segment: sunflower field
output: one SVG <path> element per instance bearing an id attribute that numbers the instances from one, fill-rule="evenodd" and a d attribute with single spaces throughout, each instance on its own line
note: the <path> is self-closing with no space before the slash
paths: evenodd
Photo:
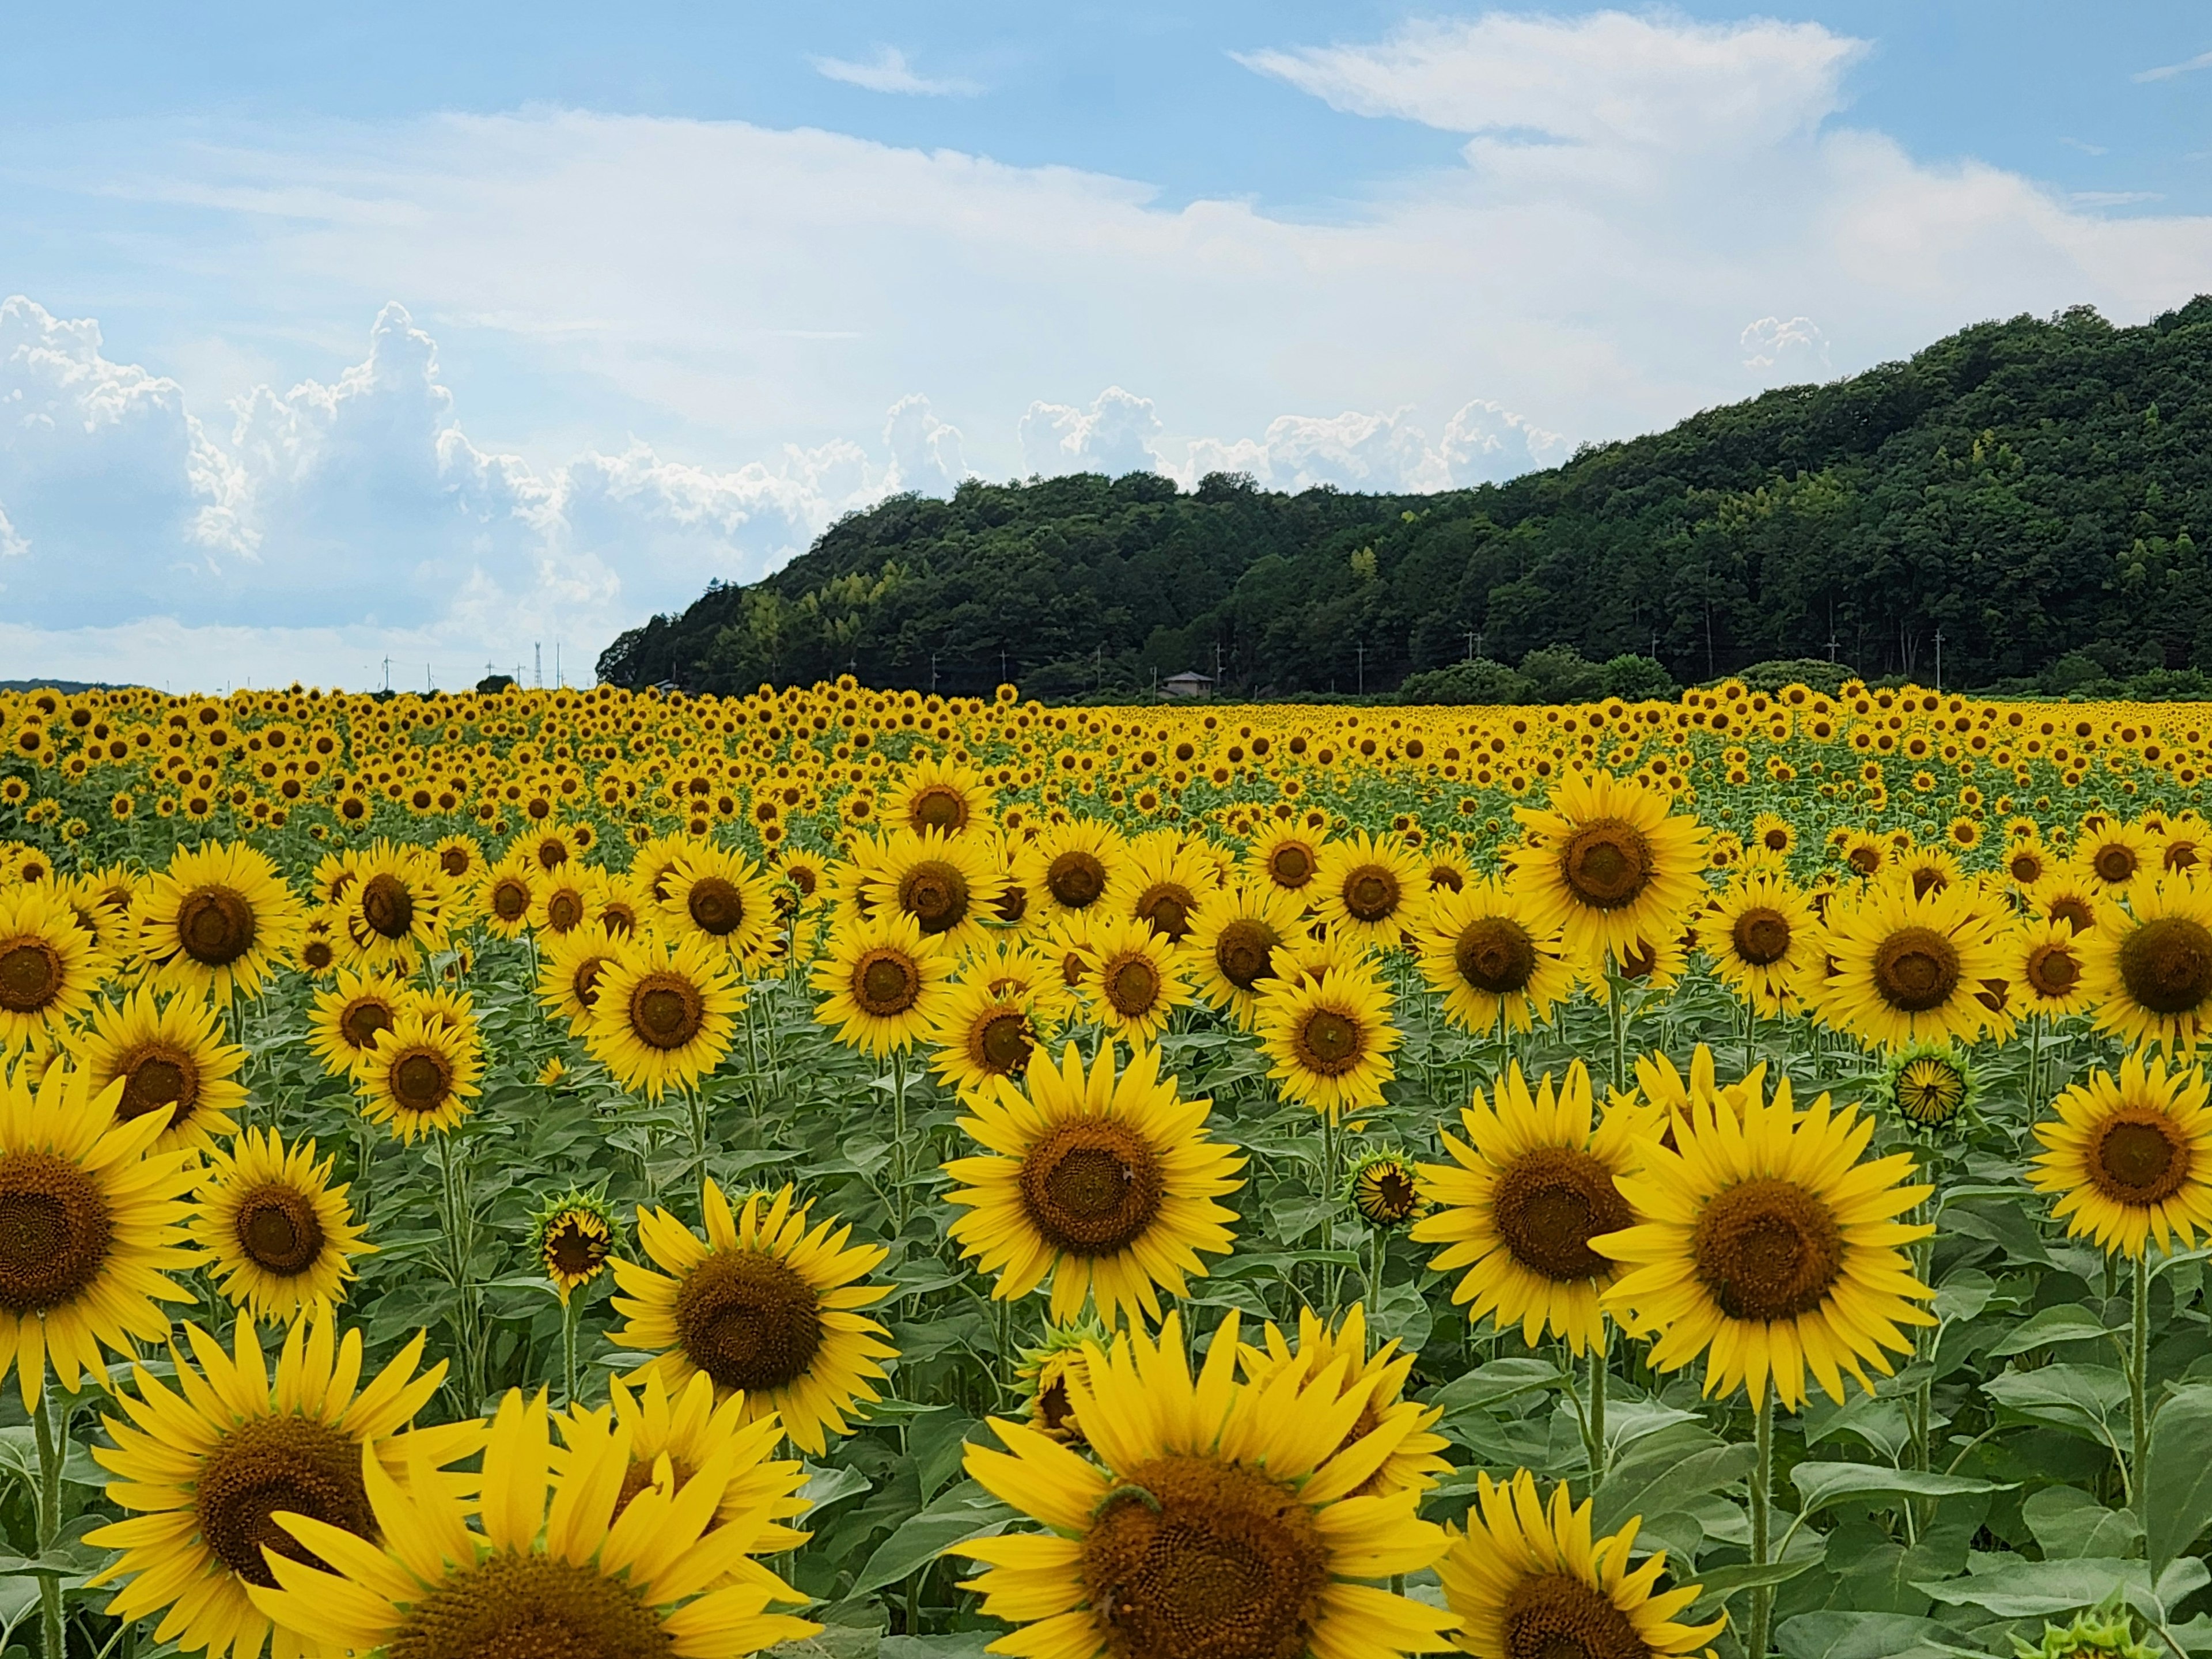
<path id="1" fill-rule="evenodd" d="M 0 1654 L 513 1659 L 1008 1655 L 1030 1659 L 1623 1659 L 2212 1653 L 2212 1093 L 2198 1056 L 2212 1026 L 2212 708 L 1990 702 L 1917 690 L 1693 690 L 1678 702 L 1514 709 L 1193 706 L 1091 710 L 871 691 L 848 682 L 731 699 L 544 690 L 453 696 L 0 694 Z"/>

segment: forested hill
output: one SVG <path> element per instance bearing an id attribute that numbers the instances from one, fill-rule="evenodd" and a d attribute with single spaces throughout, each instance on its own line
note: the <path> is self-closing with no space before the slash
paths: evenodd
<path id="1" fill-rule="evenodd" d="M 1541 647 L 1569 645 L 1593 661 L 1654 653 L 1674 679 L 1692 683 L 1773 659 L 1833 659 L 1866 677 L 1933 673 L 1939 630 L 1945 684 L 2026 690 L 2212 666 L 2212 582 L 2193 532 L 2212 521 L 2212 296 L 2136 328 L 2114 328 L 2089 308 L 1972 327 L 1898 362 L 1825 386 L 1788 388 L 1698 415 L 1660 434 L 1585 449 L 1565 465 L 1498 485 L 1423 496 L 1263 492 L 1239 476 L 1211 475 L 1192 493 L 1147 473 L 963 486 L 950 501 L 903 495 L 842 520 L 784 569 L 751 586 L 715 586 L 686 611 L 624 634 L 599 659 L 602 678 L 632 687 L 672 679 L 687 690 L 726 691 L 854 673 L 867 684 L 973 694 L 1007 678 L 1040 696 L 1135 690 L 1186 668 L 1221 673 L 1224 691 L 1255 694 L 1387 690 L 1411 673 L 1477 655 L 1510 664 Z"/>

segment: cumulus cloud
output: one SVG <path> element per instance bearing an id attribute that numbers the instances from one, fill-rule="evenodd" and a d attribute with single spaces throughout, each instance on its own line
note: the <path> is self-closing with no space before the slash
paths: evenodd
<path id="1" fill-rule="evenodd" d="M 817 71 L 826 78 L 878 93 L 931 96 L 973 96 L 981 89 L 976 82 L 959 77 L 928 78 L 916 73 L 902 51 L 889 46 L 879 46 L 872 59 L 858 61 L 817 56 L 811 60 Z"/>
<path id="2" fill-rule="evenodd" d="M 1024 471 L 1033 476 L 1054 476 L 1080 471 L 1115 476 L 1157 469 L 1160 458 L 1152 445 L 1164 428 L 1152 399 L 1135 396 L 1115 386 L 1108 387 L 1086 408 L 1033 401 L 1019 421 L 1018 434 Z"/>
<path id="3" fill-rule="evenodd" d="M 1325 484 L 1348 490 L 1427 492 L 1498 482 L 1565 460 L 1571 442 L 1565 435 L 1545 430 L 1491 400 L 1474 400 L 1455 411 L 1435 442 L 1404 409 L 1386 414 L 1347 411 L 1334 417 L 1283 416 L 1270 422 L 1261 440 L 1192 440 L 1182 464 L 1162 467 L 1188 487 L 1212 471 L 1245 472 L 1264 487 L 1293 491 Z"/>
<path id="4" fill-rule="evenodd" d="M 1739 343 L 1747 353 L 1743 366 L 1765 379 L 1796 381 L 1826 378 L 1830 367 L 1826 337 L 1817 324 L 1801 315 L 1784 320 L 1769 315 L 1753 322 L 1743 330 Z"/>
<path id="5" fill-rule="evenodd" d="M 915 392 L 902 398 L 891 407 L 884 427 L 883 440 L 891 456 L 891 471 L 887 487 L 895 490 L 911 490 L 931 495 L 947 495 L 969 475 L 962 452 L 962 435 L 958 428 L 935 417 L 927 397 Z"/>

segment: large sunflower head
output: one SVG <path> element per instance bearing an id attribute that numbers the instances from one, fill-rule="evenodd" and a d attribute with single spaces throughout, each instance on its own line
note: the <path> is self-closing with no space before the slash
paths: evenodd
<path id="1" fill-rule="evenodd" d="M 101 1350 L 125 1351 L 136 1341 L 159 1342 L 170 1326 L 161 1304 L 191 1299 L 170 1275 L 192 1267 L 198 1259 L 184 1232 L 198 1158 L 186 1150 L 152 1151 L 165 1126 L 158 1113 L 118 1121 L 114 1112 L 124 1086 L 118 1080 L 95 1096 L 84 1072 L 52 1064 L 34 1091 L 26 1061 L 0 1077 L 0 1382 L 14 1368 L 27 1411 L 39 1395 L 49 1360 L 66 1389 L 75 1393 L 86 1370 L 107 1381 Z"/>
<path id="2" fill-rule="evenodd" d="M 899 830 L 875 847 L 861 892 L 871 909 L 909 915 L 923 935 L 957 951 L 982 945 L 1005 884 L 989 839 Z"/>
<path id="3" fill-rule="evenodd" d="M 88 1540 L 119 1552 L 94 1583 L 125 1581 L 106 1611 L 129 1620 L 162 1613 L 156 1639 L 251 1659 L 270 1636 L 270 1619 L 249 1596 L 277 1583 L 270 1559 L 316 1567 L 346 1557 L 333 1545 L 318 1552 L 276 1517 L 307 1517 L 356 1547 L 380 1543 L 385 1531 L 370 1498 L 373 1486 L 470 1485 L 440 1473 L 481 1445 L 478 1423 L 404 1432 L 442 1382 L 443 1362 L 417 1374 L 424 1340 L 419 1335 L 364 1386 L 362 1339 L 357 1329 L 337 1337 L 325 1316 L 293 1322 L 271 1374 L 254 1322 L 239 1320 L 231 1352 L 198 1326 L 187 1324 L 170 1349 L 179 1387 L 173 1389 L 143 1364 L 132 1368 L 137 1393 L 118 1395 L 121 1414 L 106 1419 L 113 1447 L 94 1446 L 93 1455 L 113 1476 L 107 1494 L 130 1517 L 88 1534 Z M 273 1648 L 277 1656 L 301 1654 L 302 1644 L 279 1632 Z"/>
<path id="4" fill-rule="evenodd" d="M 1343 1392 L 1364 1391 L 1364 1407 L 1342 1443 L 1347 1449 L 1395 1417 L 1410 1424 L 1389 1458 L 1352 1495 L 1382 1496 L 1405 1490 L 1427 1492 L 1450 1464 L 1438 1455 L 1449 1442 L 1431 1431 L 1442 1417 L 1442 1408 L 1407 1401 L 1401 1396 L 1415 1359 L 1393 1339 L 1370 1352 L 1364 1306 L 1355 1303 L 1334 1327 L 1310 1309 L 1301 1310 L 1294 1341 L 1271 1321 L 1264 1329 L 1264 1346 L 1244 1346 L 1240 1357 L 1248 1383 L 1261 1389 L 1287 1374 L 1297 1374 L 1310 1386 L 1333 1387 Z"/>
<path id="5" fill-rule="evenodd" d="M 1191 995 L 1182 957 L 1169 940 L 1140 921 L 1110 917 L 1095 923 L 1089 933 L 1089 957 L 1080 983 L 1091 1012 L 1105 1030 L 1133 1043 L 1155 1040 L 1164 1029 L 1174 1009 L 1189 1003 Z"/>
<path id="6" fill-rule="evenodd" d="M 343 1299 L 355 1273 L 352 1258 L 375 1251 L 354 1221 L 346 1184 L 331 1184 L 332 1160 L 315 1161 L 316 1144 L 312 1139 L 287 1147 L 276 1132 L 247 1130 L 227 1149 L 210 1149 L 191 1227 L 193 1238 L 207 1251 L 210 1269 L 232 1304 L 253 1318 L 287 1323 L 310 1311 L 327 1312 Z"/>
<path id="7" fill-rule="evenodd" d="M 186 995 L 172 996 L 165 1004 L 143 988 L 119 1003 L 98 1005 L 86 1030 L 71 1044 L 95 1094 L 118 1079 L 124 1085 L 117 1115 L 125 1120 L 155 1113 L 166 1123 L 157 1149 L 206 1148 L 237 1129 L 230 1113 L 246 1100 L 246 1089 L 236 1078 L 247 1056 L 244 1048 L 224 1042 L 214 1005 Z"/>
<path id="8" fill-rule="evenodd" d="M 1237 1321 L 1233 1312 L 1216 1334 L 1199 1375 L 1189 1373 L 1179 1317 L 1170 1313 L 1157 1341 L 1138 1331 L 1116 1334 L 1110 1348 L 1091 1346 L 1083 1375 L 1067 1384 L 1093 1458 L 1020 1423 L 992 1419 L 1005 1453 L 970 1443 L 966 1468 L 981 1486 L 1052 1529 L 963 1542 L 954 1550 L 988 1569 L 963 1586 L 981 1594 L 984 1613 L 1025 1627 L 1006 1648 L 1068 1659 L 1295 1659 L 1304 1654 L 1384 1654 L 1435 1650 L 1454 1620 L 1451 1613 L 1379 1589 L 1373 1581 L 1421 1571 L 1437 1561 L 1447 1540 L 1440 1529 L 1417 1516 L 1418 1492 L 1353 1498 L 1413 1429 L 1414 1418 L 1388 1419 L 1363 1437 L 1350 1438 L 1373 1389 L 1372 1381 L 1345 1386 L 1336 1368 L 1315 1379 L 1290 1368 L 1262 1387 L 1237 1382 Z"/>
<path id="9" fill-rule="evenodd" d="M 257 848 L 236 842 L 179 850 L 166 870 L 148 881 L 136 902 L 138 952 L 151 984 L 225 1002 L 235 994 L 255 996 L 291 953 L 304 922 L 304 908 L 281 878 L 273 861 Z"/>
<path id="10" fill-rule="evenodd" d="M 1328 969 L 1309 978 L 1272 981 L 1260 1000 L 1255 1020 L 1262 1050 L 1273 1063 L 1269 1073 L 1285 1097 L 1310 1107 L 1333 1120 L 1344 1112 L 1372 1109 L 1383 1103 L 1383 1087 L 1396 1073 L 1391 1056 L 1402 1037 L 1389 1018 L 1390 1001 L 1387 989 L 1376 976 L 1357 967 Z"/>
<path id="11" fill-rule="evenodd" d="M 1199 994 L 1212 1006 L 1227 1011 L 1242 1029 L 1249 1030 L 1256 1011 L 1260 988 L 1275 975 L 1274 952 L 1304 931 L 1301 902 L 1289 893 L 1268 884 L 1246 882 L 1219 888 L 1203 897 L 1183 953 L 1195 976 Z"/>
<path id="12" fill-rule="evenodd" d="M 352 965 L 367 972 L 393 969 L 411 973 L 423 953 L 443 945 L 453 918 L 454 885 L 427 849 L 380 839 L 356 859 L 354 882 L 340 900 L 343 936 Z"/>
<path id="13" fill-rule="evenodd" d="M 2027 1012 L 2058 1019 L 2080 1012 L 2090 1005 L 2087 945 L 2068 922 L 2036 920 L 2019 929 L 2012 938 L 2010 959 L 2012 986 Z"/>
<path id="14" fill-rule="evenodd" d="M 1974 1041 L 1986 1032 L 2010 1030 L 2006 1008 L 2008 967 L 2004 918 L 1991 899 L 1965 885 L 1919 893 L 1900 880 L 1872 883 L 1856 900 L 1831 903 L 1825 920 L 1823 947 L 1834 969 L 1814 992 L 1822 1019 L 1870 1044 L 1893 1049 L 1924 1041 Z"/>
<path id="15" fill-rule="evenodd" d="M 331 1075 L 357 1075 L 374 1049 L 378 1035 L 392 1028 L 407 1008 L 410 994 L 405 981 L 377 975 L 361 975 L 340 968 L 329 988 L 319 991 L 308 1018 L 308 1043 Z"/>
<path id="16" fill-rule="evenodd" d="M 1720 978 L 1762 1015 L 1770 1017 L 1796 1010 L 1806 987 L 1814 982 L 1825 966 L 1820 947 L 1819 926 L 1803 891 L 1777 870 L 1759 870 L 1750 872 L 1714 897 L 1696 920 L 1695 938 Z"/>
<path id="17" fill-rule="evenodd" d="M 1429 891 L 1425 863 L 1396 837 L 1373 837 L 1363 830 L 1327 845 L 1322 851 L 1308 898 L 1316 914 L 1334 935 L 1387 949 L 1396 945 L 1416 916 Z"/>
<path id="18" fill-rule="evenodd" d="M 2129 889 L 2124 904 L 2110 908 L 2098 932 L 2085 939 L 2087 991 L 2096 1005 L 2097 1026 L 2137 1044 L 2181 1053 L 2192 1050 L 2212 1025 L 2212 890 L 2187 878 L 2170 877 L 2139 882 Z"/>
<path id="19" fill-rule="evenodd" d="M 1726 1625 L 1725 1618 L 1696 1627 L 1678 1621 L 1703 1588 L 1696 1583 L 1658 1591 L 1667 1559 L 1663 1550 L 1631 1565 L 1640 1516 L 1604 1538 L 1594 1538 L 1592 1499 L 1576 1506 L 1565 1481 L 1554 1487 L 1547 1504 L 1526 1469 L 1499 1483 L 1479 1472 L 1478 1503 L 1438 1567 L 1448 1606 L 1459 1622 L 1455 1642 L 1461 1650 L 1484 1659 L 1667 1659 L 1705 1650 Z"/>
<path id="20" fill-rule="evenodd" d="M 587 924 L 590 918 L 592 901 L 588 872 L 581 864 L 571 860 L 544 874 L 536 885 L 528 921 L 532 931 L 542 936 L 557 939 Z"/>
<path id="21" fill-rule="evenodd" d="M 1253 843 L 1244 860 L 1249 876 L 1270 887 L 1297 896 L 1302 906 L 1316 896 L 1310 891 L 1316 878 L 1327 843 L 1322 834 L 1301 827 L 1285 826 L 1262 834 Z"/>
<path id="22" fill-rule="evenodd" d="M 884 817 L 893 828 L 955 839 L 991 827 L 992 793 L 982 779 L 967 766 L 926 755 L 917 760 L 885 795 Z"/>
<path id="23" fill-rule="evenodd" d="M 1219 870 L 1200 845 L 1187 841 L 1180 832 L 1164 829 L 1139 836 L 1130 845 L 1130 856 L 1117 877 L 1109 901 L 1122 914 L 1146 925 L 1172 945 L 1180 945 L 1191 935 L 1196 912 L 1221 885 Z"/>
<path id="24" fill-rule="evenodd" d="M 545 1397 L 526 1400 L 518 1389 L 506 1395 L 487 1433 L 479 1501 L 465 1500 L 420 1477 L 401 1487 L 373 1457 L 362 1458 L 363 1490 L 382 1547 L 364 1550 L 343 1529 L 295 1512 L 278 1522 L 314 1564 L 271 1553 L 276 1588 L 250 1587 L 252 1604 L 302 1641 L 338 1651 L 446 1659 L 447 1656 L 621 1656 L 741 1655 L 819 1632 L 820 1626 L 767 1609 L 804 1599 L 756 1563 L 741 1577 L 732 1574 L 763 1534 L 750 1515 L 720 1526 L 720 1498 L 737 1471 L 738 1453 L 726 1448 L 677 1493 L 658 1484 L 623 1498 L 634 1433 L 619 1420 L 571 1417 L 564 1426 L 565 1451 L 556 1453 Z"/>
<path id="25" fill-rule="evenodd" d="M 628 949 L 627 940 L 595 921 L 543 940 L 536 990 L 539 1005 L 549 1012 L 566 1019 L 573 1030 L 579 1030 L 590 1019 L 597 1000 L 599 981 Z"/>
<path id="26" fill-rule="evenodd" d="M 827 955 L 812 968 L 813 988 L 823 995 L 815 1016 L 821 1023 L 836 1027 L 839 1040 L 878 1056 L 909 1048 L 925 1035 L 935 1020 L 944 995 L 941 988 L 956 966 L 951 953 L 924 935 L 910 915 L 879 911 L 866 919 L 845 923 L 831 930 Z"/>
<path id="27" fill-rule="evenodd" d="M 542 873 L 525 854 L 512 851 L 483 872 L 477 884 L 475 908 L 488 930 L 496 937 L 511 939 L 520 937 L 528 928 L 538 896 L 538 886 Z"/>
<path id="28" fill-rule="evenodd" d="M 1672 1372 L 1705 1355 L 1705 1392 L 1711 1397 L 1743 1388 L 1755 1404 L 1768 1394 L 1792 1410 L 1804 1401 L 1808 1371 L 1832 1399 L 1841 1400 L 1845 1371 L 1870 1390 L 1865 1367 L 1891 1374 L 1890 1352 L 1911 1350 L 1900 1325 L 1933 1325 L 1932 1291 L 1916 1278 L 1903 1246 L 1932 1235 L 1932 1225 L 1899 1220 L 1934 1190 L 1912 1181 L 1913 1158 L 1904 1153 L 1864 1160 L 1875 1120 L 1850 1107 L 1832 1110 L 1826 1095 L 1800 1112 L 1784 1079 L 1770 1101 L 1740 1089 L 1741 1118 L 1724 1103 L 1695 1107 L 1672 1122 L 1673 1147 L 1647 1141 L 1643 1170 L 1618 1178 L 1618 1189 L 1643 1218 L 1627 1229 L 1593 1238 L 1590 1248 L 1626 1268 L 1605 1299 L 1607 1307 L 1660 1333 L 1650 1355 L 1656 1369 Z"/>
<path id="29" fill-rule="evenodd" d="M 956 1185 L 946 1201 L 963 1212 L 948 1233 L 986 1273 L 995 1275 L 994 1299 L 1018 1300 L 1051 1277 L 1050 1319 L 1060 1324 L 1075 1318 L 1091 1297 L 1109 1323 L 1138 1313 L 1159 1317 L 1159 1289 L 1181 1297 L 1190 1277 L 1206 1272 L 1199 1252 L 1224 1254 L 1231 1249 L 1233 1212 L 1213 1200 L 1241 1187 L 1242 1158 L 1205 1133 L 1212 1101 L 1182 1097 L 1174 1078 L 1161 1079 L 1158 1050 L 1140 1047 L 1118 1073 L 1110 1042 L 1086 1069 L 1074 1044 L 1066 1046 L 1057 1066 L 1041 1055 L 1018 1086 L 1007 1080 L 970 1099 L 961 1127 L 986 1150 L 945 1166 Z"/>
<path id="30" fill-rule="evenodd" d="M 1063 824 L 1048 825 L 1019 854 L 1016 878 L 1038 908 L 1041 918 L 1048 921 L 1071 913 L 1087 912 L 1102 904 L 1130 856 L 1127 843 L 1110 824 L 1097 819 L 1079 819 Z"/>
<path id="31" fill-rule="evenodd" d="M 70 1022 L 89 1008 L 106 965 L 95 939 L 79 927 L 65 897 L 46 883 L 0 890 L 0 1054 L 62 1035 Z"/>
<path id="32" fill-rule="evenodd" d="M 2067 1222 L 2069 1236 L 2088 1236 L 2105 1251 L 2141 1258 L 2153 1237 L 2163 1249 L 2193 1248 L 2199 1231 L 2212 1231 L 2212 1090 L 2198 1068 L 2169 1070 L 2164 1061 L 2135 1052 L 2124 1058 L 2118 1075 L 2100 1069 L 2064 1091 L 2053 1103 L 2057 1121 L 2038 1124 L 2035 1133 L 2046 1149 L 2036 1158 L 2030 1179 L 2036 1190 L 2060 1195 L 2053 1213 Z"/>
<path id="33" fill-rule="evenodd" d="M 659 902 L 660 927 L 675 939 L 696 940 L 746 963 L 763 959 L 779 933 L 773 883 L 756 865 L 738 853 L 705 842 L 694 843 L 656 883 L 664 892 Z"/>
<path id="34" fill-rule="evenodd" d="M 2076 936 L 2093 933 L 2104 925 L 2112 911 L 2112 902 L 2095 884 L 2081 879 L 2069 872 L 2059 872 L 2047 876 L 2027 894 L 2029 915 L 2036 920 L 2065 923 Z"/>
<path id="35" fill-rule="evenodd" d="M 860 1312 L 890 1294 L 892 1285 L 861 1282 L 886 1259 L 884 1247 L 850 1243 L 850 1228 L 832 1218 L 815 1224 L 788 1186 L 774 1194 L 753 1194 L 736 1212 L 711 1180 L 704 1187 L 704 1239 L 665 1210 L 638 1212 L 638 1238 L 651 1266 L 617 1260 L 615 1310 L 629 1322 L 615 1338 L 617 1346 L 657 1355 L 646 1369 L 659 1370 L 672 1391 L 703 1371 L 723 1395 L 742 1392 L 747 1419 L 778 1413 L 794 1445 L 819 1457 L 830 1434 L 844 1435 L 856 1407 L 881 1398 L 871 1383 L 884 1375 L 880 1361 L 896 1356 L 882 1327 Z"/>
<path id="36" fill-rule="evenodd" d="M 426 1133 L 452 1132 L 474 1109 L 471 1103 L 479 1094 L 483 1062 L 480 1042 L 473 1026 L 459 1030 L 411 1010 L 403 1012 L 393 1026 L 380 1032 L 357 1073 L 364 1119 L 389 1126 L 392 1135 L 409 1145 Z"/>
<path id="37" fill-rule="evenodd" d="M 1577 1060 L 1559 1086 L 1547 1073 L 1532 1092 L 1517 1065 L 1510 1067 L 1486 1097 L 1479 1088 L 1461 1115 L 1464 1140 L 1445 1131 L 1440 1137 L 1451 1164 L 1419 1166 L 1421 1194 L 1433 1208 L 1411 1229 L 1413 1240 L 1445 1246 L 1428 1264 L 1436 1272 L 1463 1271 L 1452 1294 L 1476 1323 L 1487 1317 L 1501 1328 L 1518 1324 L 1531 1347 L 1547 1334 L 1561 1338 L 1577 1354 L 1604 1342 L 1601 1296 L 1619 1280 L 1620 1270 L 1591 1241 L 1633 1224 L 1640 1218 L 1616 1180 L 1642 1168 L 1642 1143 L 1653 1131 L 1656 1112 L 1620 1102 L 1599 1115 L 1587 1067 Z"/>
<path id="38" fill-rule="evenodd" d="M 1442 995 L 1446 1018 L 1461 1029 L 1485 1035 L 1495 1031 L 1501 1019 L 1515 1030 L 1527 1031 L 1573 991 L 1576 975 L 1559 933 L 1534 924 L 1525 907 L 1504 884 L 1493 879 L 1468 879 L 1457 890 L 1437 890 L 1427 901 L 1414 932 L 1421 969 L 1431 988 Z"/>
<path id="39" fill-rule="evenodd" d="M 695 933 L 673 943 L 651 938 L 628 941 L 594 980 L 592 1003 L 582 1030 L 587 1047 L 624 1087 L 658 1100 L 670 1087 L 688 1091 L 714 1068 L 729 1051 L 746 993 L 736 980 L 727 949 Z"/>
<path id="40" fill-rule="evenodd" d="M 1538 927 L 1560 931 L 1571 954 L 1594 963 L 1625 951 L 1642 939 L 1674 938 L 1702 894 L 1705 832 L 1693 818 L 1669 812 L 1670 796 L 1607 774 L 1569 772 L 1560 775 L 1547 808 L 1515 808 L 1528 839 L 1511 856 L 1512 882 Z"/>
<path id="41" fill-rule="evenodd" d="M 2094 826 L 2086 826 L 2075 848 L 2073 868 L 2077 876 L 2106 894 L 2132 888 L 2138 878 L 2156 875 L 2163 866 L 2163 847 L 2159 839 L 2139 824 L 2108 820 Z"/>
<path id="42" fill-rule="evenodd" d="M 987 1090 L 997 1079 L 1018 1078 L 1026 1069 L 1040 1040 L 1030 999 L 1018 991 L 998 992 L 963 979 L 948 990 L 932 1032 L 931 1066 L 941 1079 L 963 1096 Z"/>

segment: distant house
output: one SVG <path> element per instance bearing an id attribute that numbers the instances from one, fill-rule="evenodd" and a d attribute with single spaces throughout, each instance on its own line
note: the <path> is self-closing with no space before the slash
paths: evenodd
<path id="1" fill-rule="evenodd" d="M 1172 698 L 1190 698 L 1209 695 L 1214 684 L 1210 677 L 1191 671 L 1187 671 L 1160 681 L 1159 689 L 1162 696 Z"/>

